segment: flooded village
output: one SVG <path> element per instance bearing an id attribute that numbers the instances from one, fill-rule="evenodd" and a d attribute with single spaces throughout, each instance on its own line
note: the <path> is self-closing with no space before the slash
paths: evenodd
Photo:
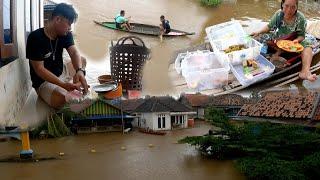
<path id="1" fill-rule="evenodd" d="M 0 0 L 0 26 L 3 30 L 0 34 L 0 143 L 0 174 L 2 179 L 203 179 L 318 179 L 320 175 L 320 90 L 320 78 L 313 80 L 313 76 L 320 77 L 319 55 L 320 49 L 320 2 L 315 0 L 242 0 L 177 0 L 173 1 L 129 0 L 108 1 L 102 0 L 83 1 L 75 0 Z M 284 24 L 297 23 L 300 11 L 306 19 L 302 41 L 297 35 L 293 40 L 297 43 L 281 46 L 275 43 L 282 51 L 278 60 L 273 59 L 278 50 L 270 48 L 267 35 L 253 36 L 269 23 L 275 12 L 284 12 L 284 18 L 296 9 L 294 21 L 279 20 Z M 44 62 L 43 67 L 50 69 L 50 65 L 45 64 L 48 60 L 59 61 L 61 52 L 61 77 L 51 72 L 65 83 L 46 78 L 42 84 L 49 82 L 64 88 L 63 107 L 55 107 L 58 97 L 52 98 L 59 87 L 36 85 L 35 76 L 41 77 L 41 71 L 33 61 Z M 29 34 L 39 29 L 43 31 L 44 41 L 38 35 L 33 41 Z M 306 66 L 304 50 L 310 49 L 312 63 Z M 65 3 L 68 10 L 59 12 L 56 7 Z M 49 54 L 36 54 L 47 47 Z M 64 36 L 55 34 L 66 29 Z M 278 33 L 282 26 L 275 23 L 278 29 L 274 33 Z M 117 23 L 122 17 L 127 20 L 122 23 Z M 43 44 L 36 48 L 36 41 Z M 33 59 L 42 56 L 46 60 Z M 301 73 L 307 69 L 307 75 Z M 73 7 L 76 13 L 72 16 Z M 67 39 L 71 33 L 72 39 Z"/>

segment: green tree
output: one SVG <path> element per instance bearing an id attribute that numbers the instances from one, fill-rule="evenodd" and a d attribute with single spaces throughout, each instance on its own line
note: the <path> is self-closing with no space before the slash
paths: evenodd
<path id="1" fill-rule="evenodd" d="M 219 0 L 200 0 L 200 1 L 203 5 L 210 6 L 216 6 L 218 5 L 223 1 Z"/>

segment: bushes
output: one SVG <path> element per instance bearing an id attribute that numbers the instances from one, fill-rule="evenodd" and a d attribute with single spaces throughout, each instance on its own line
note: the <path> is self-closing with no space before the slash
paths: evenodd
<path id="1" fill-rule="evenodd" d="M 305 179 L 303 172 L 299 171 L 299 167 L 297 162 L 292 162 L 284 160 L 279 159 L 271 154 L 268 154 L 268 155 L 260 159 L 261 158 L 254 158 L 249 157 L 238 160 L 236 165 L 239 170 L 246 175 L 248 179 L 271 180 L 271 179 L 284 180 L 293 180 L 295 179 L 300 180 Z"/>
<path id="2" fill-rule="evenodd" d="M 303 127 L 295 125 L 288 125 L 267 123 L 245 122 L 241 124 L 230 124 L 222 110 L 211 108 L 206 109 L 206 118 L 214 125 L 221 129 L 210 135 L 191 137 L 187 137 L 179 142 L 187 143 L 196 146 L 200 152 L 208 157 L 220 160 L 229 159 L 236 159 L 236 165 L 238 169 L 250 179 L 320 179 L 320 134 L 314 131 L 306 131 Z"/>
<path id="3" fill-rule="evenodd" d="M 221 0 L 200 0 L 200 1 L 203 5 L 210 6 L 216 6 L 220 4 L 221 2 Z"/>

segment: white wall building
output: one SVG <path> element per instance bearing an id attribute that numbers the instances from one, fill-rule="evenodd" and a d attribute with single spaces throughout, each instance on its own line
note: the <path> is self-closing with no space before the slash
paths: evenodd
<path id="1" fill-rule="evenodd" d="M 145 99 L 144 103 L 139 106 L 133 111 L 138 117 L 134 120 L 133 125 L 142 128 L 148 128 L 154 130 L 170 130 L 178 128 L 188 128 L 188 116 L 196 113 L 189 108 L 185 106 L 171 97 L 152 97 Z"/>

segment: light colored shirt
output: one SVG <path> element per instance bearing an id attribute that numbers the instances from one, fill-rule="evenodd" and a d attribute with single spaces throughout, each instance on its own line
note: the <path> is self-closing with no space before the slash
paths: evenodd
<path id="1" fill-rule="evenodd" d="M 119 14 L 118 14 L 115 19 L 116 23 L 122 24 L 123 23 L 127 22 L 127 19 Z"/>

